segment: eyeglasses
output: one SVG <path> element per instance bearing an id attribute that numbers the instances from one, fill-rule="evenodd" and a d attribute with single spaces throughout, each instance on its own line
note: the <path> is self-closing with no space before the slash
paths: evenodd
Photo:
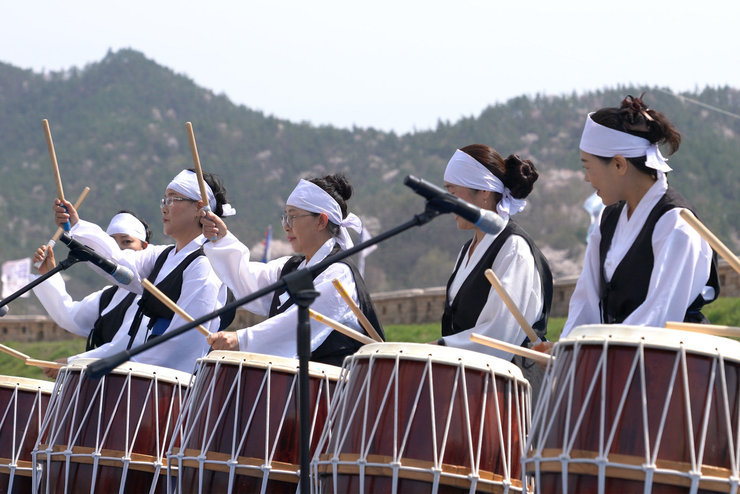
<path id="1" fill-rule="evenodd" d="M 175 202 L 183 201 L 192 202 L 198 202 L 193 199 L 173 196 L 169 196 L 161 199 L 160 202 L 160 208 L 168 207 L 172 207 Z"/>
<path id="2" fill-rule="evenodd" d="M 298 215 L 290 215 L 283 213 L 281 215 L 281 219 L 282 225 L 289 228 L 293 228 L 294 219 L 307 216 L 314 216 L 314 213 L 310 213 Z"/>

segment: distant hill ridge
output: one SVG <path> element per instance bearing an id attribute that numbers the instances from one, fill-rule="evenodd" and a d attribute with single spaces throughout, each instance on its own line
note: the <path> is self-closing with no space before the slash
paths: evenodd
<path id="1" fill-rule="evenodd" d="M 492 145 L 505 156 L 514 153 L 533 160 L 541 174 L 525 212 L 515 217 L 543 248 L 558 275 L 574 274 L 579 271 L 588 219 L 581 205 L 592 190 L 582 179 L 577 148 L 585 114 L 600 107 L 617 105 L 625 95 L 647 91 L 646 101 L 666 114 L 684 135 L 681 148 L 672 161 L 671 183 L 692 201 L 707 225 L 736 252 L 739 247 L 740 120 L 690 103 L 656 88 L 620 87 L 580 95 L 519 97 L 485 109 L 478 117 L 438 123 L 437 129 L 402 135 L 363 128 L 344 129 L 284 121 L 234 103 L 132 50 L 120 50 L 80 69 L 40 74 L 0 62 L 0 197 L 6 234 L 0 237 L 0 261 L 28 256 L 53 233 L 51 202 L 56 194 L 40 120 L 49 119 L 66 195 L 71 200 L 87 185 L 92 188 L 80 216 L 105 226 L 111 215 L 124 208 L 136 211 L 151 222 L 155 244 L 169 241 L 162 235 L 158 201 L 172 175 L 192 164 L 184 122 L 193 122 L 203 168 L 223 177 L 238 215 L 228 220 L 231 230 L 248 245 L 258 244 L 268 224 L 272 224 L 276 240 L 283 238 L 278 217 L 284 201 L 299 178 L 343 171 L 356 188 L 349 205 L 378 233 L 406 221 L 424 208 L 423 200 L 402 185 L 404 175 L 413 174 L 441 184 L 444 165 L 455 149 L 476 142 Z M 414 229 L 386 242 L 367 259 L 366 277 L 372 291 L 444 285 L 466 233 L 457 231 L 451 217 L 440 217 L 422 228 Z M 726 87 L 705 89 L 685 95 L 736 114 L 740 113 L 740 90 Z M 71 293 L 82 295 L 101 283 L 84 268 L 71 268 Z M 58 257 L 66 255 L 64 247 L 57 247 Z"/>

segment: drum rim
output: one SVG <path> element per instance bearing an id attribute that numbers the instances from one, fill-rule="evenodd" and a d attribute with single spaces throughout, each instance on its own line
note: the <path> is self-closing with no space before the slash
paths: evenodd
<path id="1" fill-rule="evenodd" d="M 158 381 L 188 385 L 193 376 L 189 373 L 172 368 L 137 362 L 127 361 L 111 370 L 110 374 L 122 375 L 126 375 L 130 374 L 135 377 L 140 377 L 150 379 L 156 377 Z M 67 364 L 62 370 L 82 370 L 86 369 L 88 365 L 98 360 L 94 358 L 79 358 Z"/>
<path id="2" fill-rule="evenodd" d="M 716 356 L 721 353 L 723 359 L 740 362 L 740 342 L 732 339 L 719 336 L 675 329 L 671 329 L 647 326 L 625 325 L 590 324 L 575 327 L 568 335 L 556 343 L 595 343 L 602 344 L 608 340 L 610 345 L 624 345 L 640 343 L 649 348 L 676 350 L 683 346 L 691 353 L 707 354 Z"/>
<path id="3" fill-rule="evenodd" d="M 274 355 L 248 352 L 220 350 L 214 350 L 204 357 L 198 359 L 198 363 L 219 363 L 237 366 L 241 364 L 246 364 L 250 367 L 266 368 L 269 364 L 272 369 L 291 374 L 297 374 L 299 369 L 299 363 L 298 359 Z M 308 361 L 309 374 L 314 377 L 321 377 L 325 375 L 331 379 L 339 379 L 342 368 L 337 366 L 310 361 Z"/>
<path id="4" fill-rule="evenodd" d="M 39 391 L 46 394 L 51 394 L 54 387 L 54 382 L 31 378 L 16 376 L 4 375 L 0 375 L 0 387 L 9 389 L 18 388 L 26 391 L 30 391 L 34 392 Z"/>
<path id="5" fill-rule="evenodd" d="M 486 354 L 464 349 L 448 346 L 437 346 L 424 343 L 389 342 L 379 342 L 362 346 L 355 354 L 345 357 L 349 360 L 369 357 L 394 359 L 400 355 L 407 360 L 427 361 L 431 355 L 432 362 L 442 364 L 455 365 L 462 361 L 465 367 L 487 372 L 491 370 L 498 375 L 508 376 L 523 382 L 528 382 L 523 376 L 520 368 L 513 363 L 497 357 Z"/>

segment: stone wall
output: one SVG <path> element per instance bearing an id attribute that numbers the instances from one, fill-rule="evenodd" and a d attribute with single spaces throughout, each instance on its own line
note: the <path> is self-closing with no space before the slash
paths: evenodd
<path id="1" fill-rule="evenodd" d="M 376 293 L 372 296 L 379 318 L 384 325 L 401 324 L 438 323 L 441 319 L 444 305 L 445 287 L 433 287 L 424 289 L 415 289 Z M 45 316 L 7 316 L 0 319 L 0 338 L 4 341 L 51 341 L 78 337 L 62 329 Z M 569 300 L 574 289 L 577 277 L 555 279 L 554 287 L 553 304 L 551 313 L 553 317 L 566 317 Z M 726 261 L 720 260 L 719 270 L 721 297 L 740 297 L 740 276 Z M 231 327 L 241 328 L 253 325 L 265 319 L 240 308 Z"/>

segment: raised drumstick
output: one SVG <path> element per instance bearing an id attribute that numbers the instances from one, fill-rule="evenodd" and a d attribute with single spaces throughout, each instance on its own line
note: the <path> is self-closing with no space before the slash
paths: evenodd
<path id="1" fill-rule="evenodd" d="M 470 336 L 471 341 L 504 351 L 530 359 L 542 364 L 546 364 L 551 359 L 556 359 L 549 354 L 533 350 L 512 344 L 496 339 L 481 335 L 473 332 Z"/>
<path id="2" fill-rule="evenodd" d="M 90 190 L 90 187 L 85 187 L 85 188 L 78 198 L 74 205 L 74 207 L 77 211 L 84 201 L 87 195 Z M 63 228 L 58 227 L 56 231 L 47 244 L 47 248 L 52 248 L 63 232 Z M 41 261 L 34 263 L 34 267 L 37 269 L 41 266 L 46 256 L 46 251 L 44 257 Z"/>
<path id="3" fill-rule="evenodd" d="M 186 126 L 195 170 L 201 194 L 201 199 L 204 205 L 202 209 L 206 212 L 211 212 L 207 191 L 206 184 L 204 179 L 194 134 L 193 128 L 191 122 L 186 122 Z M 213 237 L 209 239 L 213 242 L 219 239 L 217 237 Z"/>
<path id="4" fill-rule="evenodd" d="M 335 330 L 360 342 L 360 343 L 367 344 L 376 343 L 376 341 L 359 332 L 321 314 L 309 308 L 309 314 L 311 318 L 330 327 Z"/>
<path id="5" fill-rule="evenodd" d="M 23 360 L 27 360 L 31 357 L 23 353 L 5 345 L 1 344 L 0 345 L 0 351 L 1 351 L 16 358 Z"/>
<path id="6" fill-rule="evenodd" d="M 52 171 L 54 175 L 57 191 L 58 198 L 63 202 L 65 199 L 60 174 L 52 138 L 48 121 L 47 119 L 43 119 L 42 123 L 52 167 Z M 64 231 L 70 231 L 71 225 L 69 221 L 66 221 L 63 226 Z"/>
<path id="7" fill-rule="evenodd" d="M 46 368 L 60 369 L 66 365 L 57 362 L 40 360 L 29 358 L 25 360 L 25 364 L 27 365 L 39 367 Z"/>
<path id="8" fill-rule="evenodd" d="M 359 322 L 371 338 L 377 342 L 381 342 L 383 341 L 375 329 L 367 318 L 351 297 L 342 284 L 340 280 L 335 278 L 332 282 L 335 288 L 357 318 Z"/>
<path id="9" fill-rule="evenodd" d="M 485 272 L 486 277 L 502 299 L 507 307 L 520 325 L 531 342 L 535 344 L 541 340 L 539 338 L 531 326 L 526 320 L 502 285 L 500 281 L 493 271 L 489 268 Z"/>
<path id="10" fill-rule="evenodd" d="M 192 322 L 194 319 L 188 314 L 147 279 L 142 279 L 142 286 L 156 297 L 161 302 L 171 310 L 188 322 Z M 195 328 L 205 336 L 208 336 L 212 333 L 202 325 L 199 325 Z"/>
<path id="11" fill-rule="evenodd" d="M 732 251 L 725 245 L 702 223 L 687 209 L 682 209 L 680 212 L 681 217 L 690 225 L 709 243 L 711 247 L 731 265 L 736 272 L 740 274 L 740 259 L 732 253 Z"/>
<path id="12" fill-rule="evenodd" d="M 670 329 L 675 329 L 719 336 L 733 338 L 740 338 L 740 327 L 736 327 L 717 325 L 689 323 L 669 321 L 665 323 L 665 328 Z"/>

